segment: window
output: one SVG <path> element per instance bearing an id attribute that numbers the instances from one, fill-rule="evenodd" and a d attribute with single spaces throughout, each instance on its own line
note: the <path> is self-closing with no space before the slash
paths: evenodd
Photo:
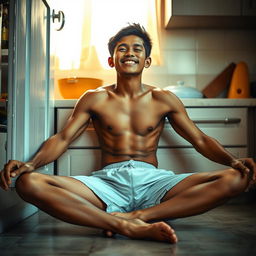
<path id="1" fill-rule="evenodd" d="M 64 29 L 53 36 L 56 43 L 56 58 L 57 56 L 56 67 L 57 70 L 71 70 L 91 68 L 94 66 L 108 69 L 107 59 L 109 56 L 107 45 L 109 38 L 115 34 L 120 29 L 128 25 L 128 23 L 139 23 L 144 26 L 151 36 L 153 43 L 152 55 L 153 64 L 159 64 L 159 45 L 158 38 L 156 0 L 82 0 L 60 2 L 58 8 L 64 11 L 66 18 L 66 23 Z"/>

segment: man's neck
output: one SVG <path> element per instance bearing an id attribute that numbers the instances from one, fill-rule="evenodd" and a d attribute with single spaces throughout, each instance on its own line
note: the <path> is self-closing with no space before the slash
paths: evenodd
<path id="1" fill-rule="evenodd" d="M 144 86 L 141 82 L 141 75 L 139 76 L 128 76 L 124 77 L 124 76 L 121 77 L 117 76 L 116 91 L 120 95 L 132 97 L 137 96 L 144 92 L 145 90 Z"/>

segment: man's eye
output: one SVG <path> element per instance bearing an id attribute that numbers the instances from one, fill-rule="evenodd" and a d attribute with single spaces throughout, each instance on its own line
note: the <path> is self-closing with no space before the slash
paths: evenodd
<path id="1" fill-rule="evenodd" d="M 123 52 L 124 51 L 127 49 L 123 48 L 119 48 L 119 51 Z"/>
<path id="2" fill-rule="evenodd" d="M 134 50 L 137 52 L 141 52 L 143 50 L 140 48 L 135 48 Z"/>

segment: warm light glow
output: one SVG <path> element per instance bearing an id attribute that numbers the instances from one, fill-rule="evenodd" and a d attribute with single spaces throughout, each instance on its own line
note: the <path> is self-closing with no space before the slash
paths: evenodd
<path id="1" fill-rule="evenodd" d="M 64 11 L 66 16 L 66 22 L 65 29 L 58 33 L 56 45 L 57 45 L 56 53 L 58 61 L 56 68 L 60 70 L 69 70 L 90 68 L 100 66 L 108 70 L 107 60 L 109 56 L 107 45 L 109 38 L 115 34 L 120 29 L 128 25 L 128 23 L 139 23 L 144 26 L 151 36 L 153 41 L 152 57 L 154 64 L 159 63 L 159 46 L 157 30 L 157 21 L 155 0 L 74 0 L 72 1 L 61 1 L 59 4 Z"/>
<path id="2" fill-rule="evenodd" d="M 85 12 L 85 7 L 86 5 L 90 6 L 91 0 L 59 1 L 56 0 L 55 3 L 58 9 L 56 10 L 62 10 L 65 14 L 65 24 L 64 28 L 60 31 L 58 31 L 54 37 L 55 43 L 54 41 L 54 46 L 56 47 L 55 51 L 57 59 L 57 68 L 61 70 L 75 69 L 79 69 L 80 65 L 80 61 L 82 48 L 83 36 L 82 30 L 84 22 Z M 57 24 L 53 27 L 60 27 Z M 90 36 L 90 34 L 87 35 Z"/>

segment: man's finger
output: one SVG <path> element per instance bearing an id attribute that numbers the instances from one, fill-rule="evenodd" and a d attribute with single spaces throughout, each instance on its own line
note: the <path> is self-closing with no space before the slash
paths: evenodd
<path id="1" fill-rule="evenodd" d="M 11 171 L 11 177 L 14 178 L 18 176 L 24 172 L 29 170 L 30 168 L 30 166 L 26 164 L 25 164 L 19 168 L 15 170 Z"/>
<path id="2" fill-rule="evenodd" d="M 2 189 L 7 190 L 8 188 L 8 186 L 5 180 L 4 172 L 2 170 L 0 173 L 0 181 L 1 179 L 0 185 Z"/>
<path id="3" fill-rule="evenodd" d="M 5 167 L 4 172 L 5 180 L 8 185 L 11 184 L 10 174 L 12 166 L 11 168 L 10 164 L 8 167 L 8 163 Z"/>

